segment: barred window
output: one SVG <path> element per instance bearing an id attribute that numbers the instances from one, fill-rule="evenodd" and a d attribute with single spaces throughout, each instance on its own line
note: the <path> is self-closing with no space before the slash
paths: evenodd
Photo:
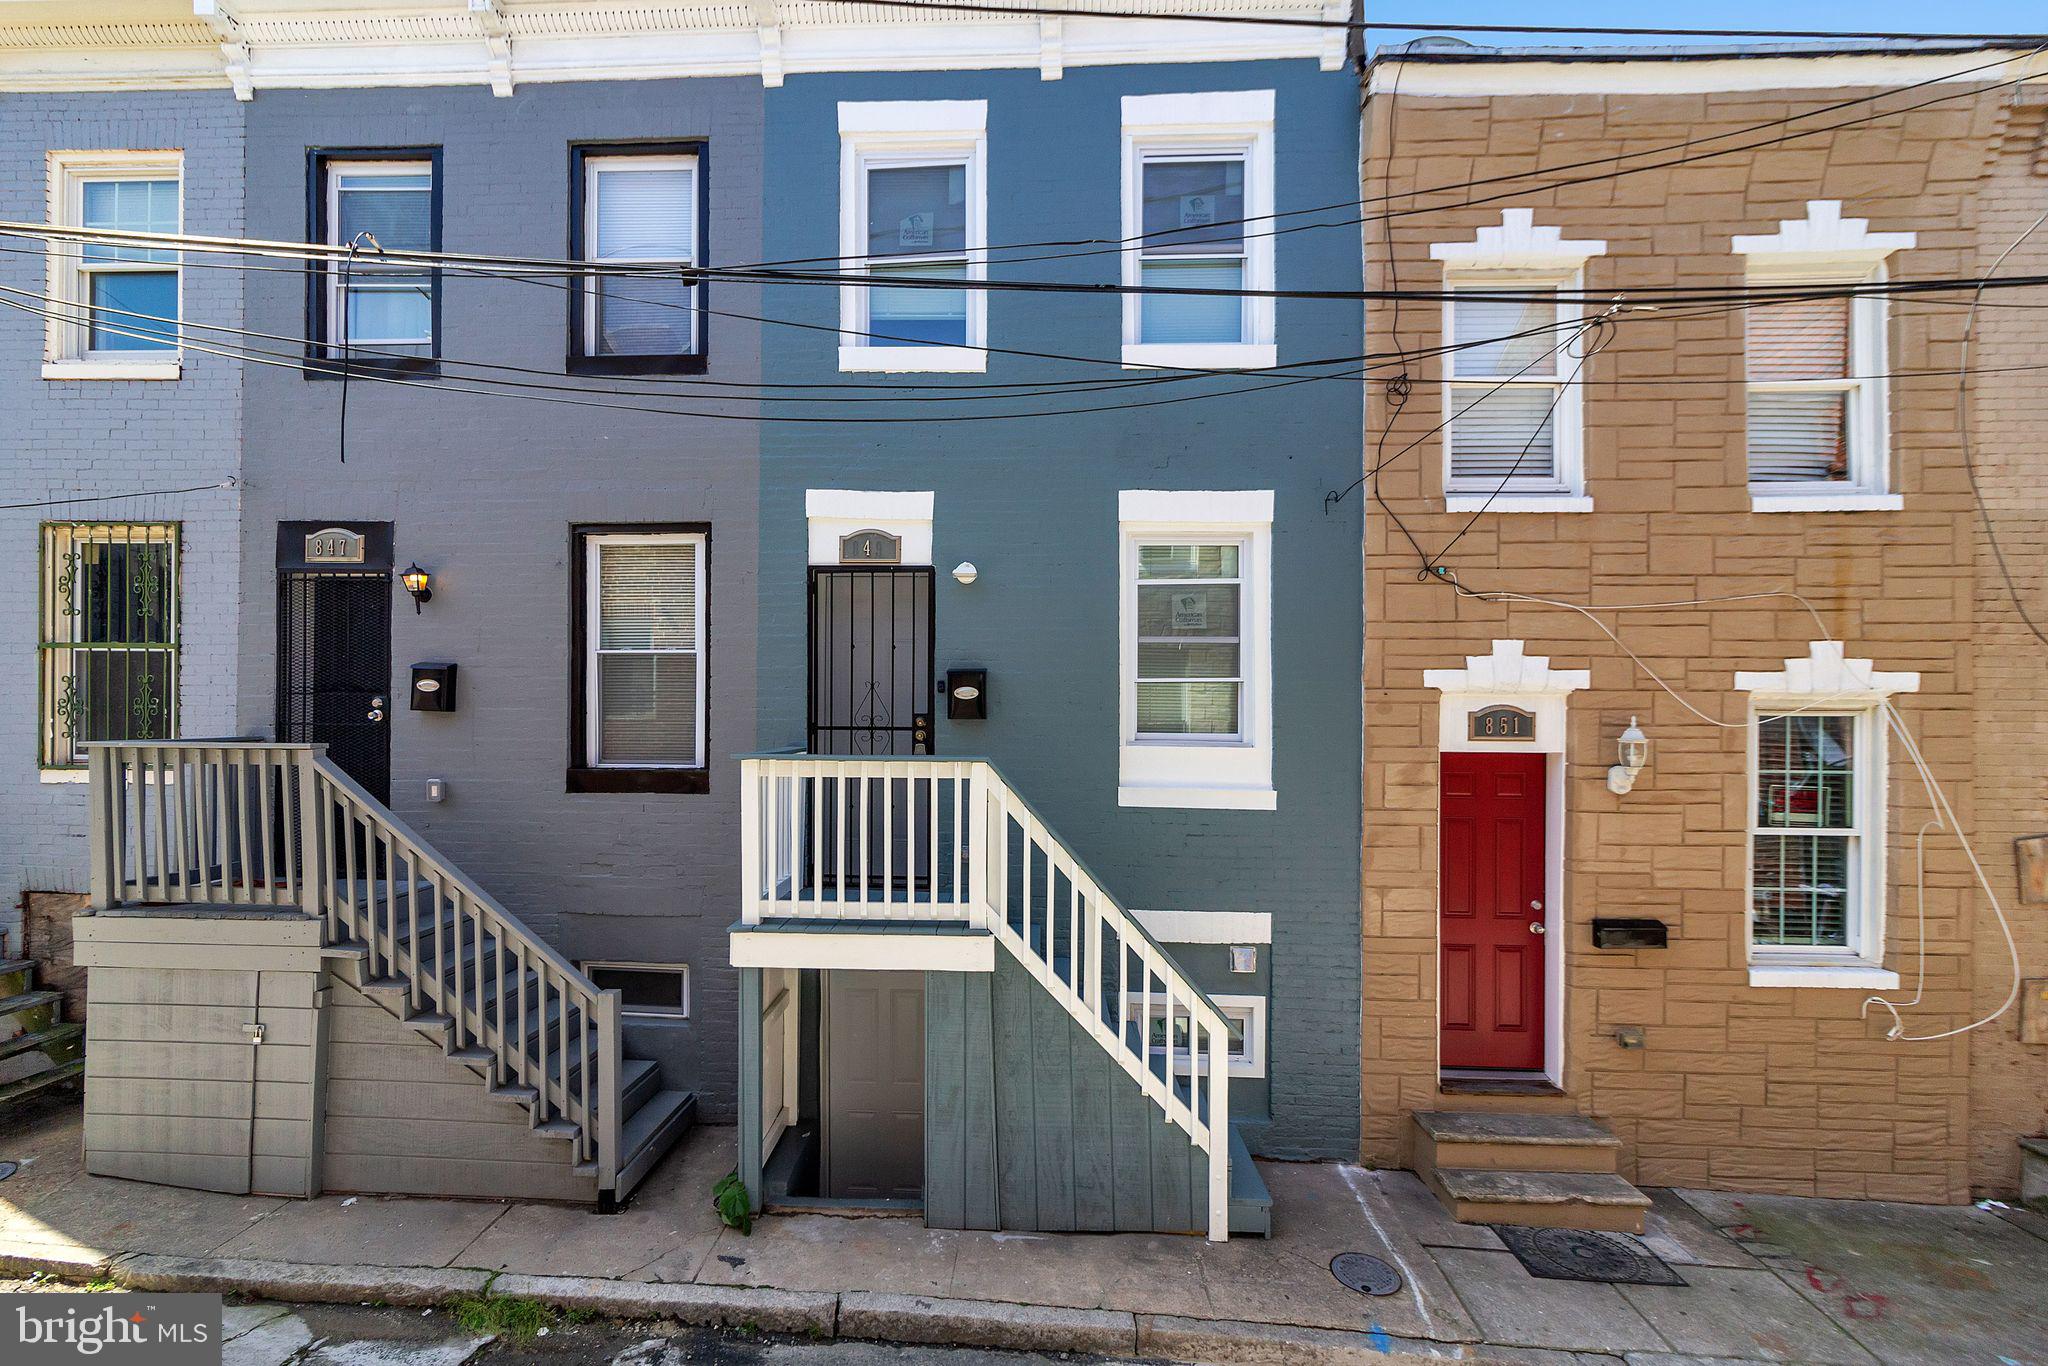
<path id="1" fill-rule="evenodd" d="M 1760 717 L 1756 728 L 1756 781 L 1752 820 L 1752 938 L 1758 949 L 1858 951 L 1864 896 L 1863 853 L 1870 802 L 1863 715 L 1803 713 Z"/>
<path id="2" fill-rule="evenodd" d="M 88 741 L 169 739 L 176 734 L 179 633 L 179 530 L 176 523 L 45 523 L 41 530 L 39 637 L 40 764 L 47 769 L 81 768 L 86 761 L 82 745 Z"/>

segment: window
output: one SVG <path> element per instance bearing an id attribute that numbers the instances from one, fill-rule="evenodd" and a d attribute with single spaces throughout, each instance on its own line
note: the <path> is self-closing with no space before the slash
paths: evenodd
<path id="1" fill-rule="evenodd" d="M 1140 291 L 1125 295 L 1124 360 L 1127 365 L 1261 367 L 1275 365 L 1273 299 L 1249 294 L 1274 288 L 1272 214 L 1272 91 L 1250 91 L 1195 95 L 1133 96 L 1123 100 L 1124 138 L 1124 283 Z"/>
<path id="2" fill-rule="evenodd" d="M 1890 491 L 1887 307 L 1883 297 L 1786 298 L 1746 309 L 1747 468 L 1754 511 L 1897 509 L 1903 501 Z M 1810 201 L 1805 219 L 1781 221 L 1775 234 L 1734 236 L 1732 249 L 1744 258 L 1747 285 L 1752 289 L 1785 293 L 1881 282 L 1891 253 L 1915 245 L 1914 233 L 1872 233 L 1866 219 L 1843 217 L 1839 201 Z"/>
<path id="3" fill-rule="evenodd" d="M 570 776 L 570 791 L 705 791 L 707 691 L 703 641 L 706 606 L 707 528 L 579 528 L 577 594 L 581 656 L 573 692 L 577 721 Z"/>
<path id="4" fill-rule="evenodd" d="M 984 278 L 986 242 L 985 103 L 978 100 L 841 104 L 842 165 L 841 252 L 850 270 L 898 283 L 843 288 L 840 369 L 886 371 L 982 371 L 986 364 L 986 292 L 964 284 Z"/>
<path id="5" fill-rule="evenodd" d="M 179 634 L 179 543 L 176 523 L 115 524 L 46 522 L 41 528 L 39 642 L 40 764 L 45 770 L 81 769 L 87 760 L 82 746 L 89 741 L 164 740 L 176 735 Z"/>
<path id="6" fill-rule="evenodd" d="M 321 189 L 319 239 L 334 246 L 356 248 L 351 259 L 328 264 L 321 276 L 316 334 L 324 341 L 327 358 L 347 357 L 352 366 L 414 368 L 437 355 L 439 300 L 438 271 L 413 265 L 382 263 L 383 253 L 439 251 L 441 238 L 437 153 L 384 159 L 326 154 L 318 158 Z"/>
<path id="7" fill-rule="evenodd" d="M 62 320 L 51 323 L 46 374 L 50 378 L 175 378 L 178 372 L 181 305 L 180 253 L 175 249 L 91 242 L 51 244 L 51 292 Z M 52 222 L 86 229 L 174 235 L 182 232 L 180 153 L 52 153 L 51 200 Z"/>
<path id="8" fill-rule="evenodd" d="M 1270 491 L 1188 492 L 1125 491 L 1120 497 L 1122 532 L 1121 754 L 1119 800 L 1123 805 L 1270 808 L 1275 804 L 1271 776 Z"/>
<path id="9" fill-rule="evenodd" d="M 1265 1077 L 1265 997 L 1255 996 L 1210 996 L 1211 1000 L 1224 1019 L 1226 1056 L 1231 1077 Z M 1207 1072 L 1207 1056 L 1193 1060 L 1189 1054 L 1191 1039 L 1190 1017 L 1184 1008 L 1175 1007 L 1172 1014 L 1172 1050 L 1175 1073 Z M 1167 1064 L 1168 1021 L 1166 1001 L 1152 1001 L 1146 1029 L 1148 1052 L 1160 1070 Z M 1135 1022 L 1146 1008 L 1143 998 L 1126 996 L 1126 1020 Z"/>
<path id="10" fill-rule="evenodd" d="M 703 358 L 702 283 L 680 272 L 701 262 L 705 220 L 702 178 L 704 157 L 701 143 L 613 151 L 579 148 L 573 150 L 572 256 L 617 267 L 637 267 L 645 273 L 593 275 L 579 283 L 573 317 L 571 368 L 585 372 L 635 373 L 701 371 Z"/>
<path id="11" fill-rule="evenodd" d="M 621 994 L 621 1013 L 628 1016 L 687 1019 L 690 1011 L 689 972 L 688 965 L 614 962 L 586 962 L 579 965 L 600 990 L 618 990 Z"/>
<path id="12" fill-rule="evenodd" d="M 1869 878 L 1865 857 L 1866 843 L 1881 837 L 1872 826 L 1881 807 L 1871 754 L 1873 713 L 1802 712 L 1788 715 L 1758 715 L 1755 724 L 1755 783 L 1752 808 L 1752 946 L 1757 957 L 1775 954 L 1809 958 L 1857 954 L 1865 948 L 1864 907 L 1868 900 L 1882 901 L 1882 885 Z"/>
<path id="13" fill-rule="evenodd" d="M 1579 491 L 1580 389 L 1570 381 L 1579 353 L 1567 344 L 1578 309 L 1558 300 L 1559 280 L 1522 278 L 1452 286 L 1453 297 L 1447 304 L 1450 379 L 1447 385 L 1448 494 L 1574 494 Z M 1521 301 L 1456 295 L 1512 291 L 1535 296 Z"/>

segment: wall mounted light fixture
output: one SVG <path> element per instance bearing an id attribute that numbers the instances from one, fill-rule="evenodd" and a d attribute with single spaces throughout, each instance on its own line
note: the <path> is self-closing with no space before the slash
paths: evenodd
<path id="1" fill-rule="evenodd" d="M 1618 742 L 1618 763 L 1608 769 L 1607 784 L 1611 792 L 1620 795 L 1631 791 L 1635 781 L 1646 764 L 1649 750 L 1648 738 L 1638 725 L 1636 717 L 1632 716 L 1628 727 L 1622 732 Z"/>
<path id="2" fill-rule="evenodd" d="M 978 568 L 971 562 L 963 561 L 953 569 L 952 574 L 955 579 L 964 586 L 973 584 L 978 577 Z"/>
<path id="3" fill-rule="evenodd" d="M 420 612 L 423 604 L 432 598 L 429 573 L 413 561 L 400 575 L 401 584 L 412 597 L 415 602 L 416 614 Z"/>

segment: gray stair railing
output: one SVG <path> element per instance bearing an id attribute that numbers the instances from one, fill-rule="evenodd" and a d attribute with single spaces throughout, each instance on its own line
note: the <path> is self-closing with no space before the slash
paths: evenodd
<path id="1" fill-rule="evenodd" d="M 401 983 L 414 1019 L 445 1024 L 447 1052 L 484 1068 L 492 1085 L 526 1095 L 534 1128 L 569 1125 L 577 1165 L 594 1169 L 600 1191 L 615 1190 L 620 1162 L 622 1036 L 619 994 L 596 985 L 326 756 L 325 746 L 210 739 L 159 744 L 90 743 L 92 905 L 98 911 L 126 905 L 200 904 L 298 909 L 323 921 L 328 944 L 361 946 L 368 978 Z"/>

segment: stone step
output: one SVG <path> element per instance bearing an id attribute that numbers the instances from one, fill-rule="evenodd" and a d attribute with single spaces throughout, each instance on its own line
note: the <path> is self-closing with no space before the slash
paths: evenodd
<path id="1" fill-rule="evenodd" d="M 1421 1175 L 1457 1222 L 1582 1229 L 1641 1234 L 1650 1199 L 1625 1179 L 1610 1173 L 1528 1171 L 1439 1167 Z"/>
<path id="2" fill-rule="evenodd" d="M 1584 1116 L 1480 1111 L 1417 1111 L 1412 1113 L 1414 1169 L 1419 1172 L 1440 1167 L 1479 1170 L 1543 1172 L 1617 1173 L 1621 1142 L 1601 1124 Z"/>

